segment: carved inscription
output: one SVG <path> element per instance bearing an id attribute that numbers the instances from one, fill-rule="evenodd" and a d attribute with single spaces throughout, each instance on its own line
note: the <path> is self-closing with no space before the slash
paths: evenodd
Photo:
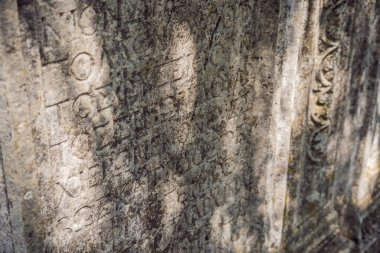
<path id="1" fill-rule="evenodd" d="M 275 11 L 261 14 L 267 21 L 260 21 L 257 1 L 250 0 L 228 1 L 162 1 L 158 0 L 140 1 L 60 1 L 47 1 L 35 1 L 36 15 L 40 21 L 35 27 L 39 35 L 44 110 L 40 112 L 49 129 L 46 155 L 50 164 L 40 171 L 41 184 L 44 188 L 40 205 L 44 211 L 43 224 L 47 224 L 43 242 L 45 252 L 220 252 L 261 250 L 264 244 L 263 213 L 252 213 L 247 210 L 258 209 L 264 194 L 259 171 L 264 167 L 265 157 L 254 152 L 254 145 L 266 147 L 269 125 L 271 98 L 271 81 L 264 87 L 252 77 L 270 78 L 275 61 L 259 62 L 256 56 L 264 49 L 268 51 L 268 59 L 274 59 L 274 53 L 265 47 L 275 48 L 276 23 L 258 47 L 258 37 L 251 32 L 277 15 Z M 251 128 L 251 122 L 265 122 L 259 127 Z M 259 94 L 267 94 L 269 99 L 259 99 Z M 277 6 L 279 2 L 270 0 Z"/>

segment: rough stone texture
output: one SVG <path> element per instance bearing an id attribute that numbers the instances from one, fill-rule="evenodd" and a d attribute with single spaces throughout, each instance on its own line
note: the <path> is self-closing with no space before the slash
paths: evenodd
<path id="1" fill-rule="evenodd" d="M 8 204 L 7 193 L 5 184 L 3 168 L 2 163 L 2 155 L 0 151 L 0 178 L 1 176 L 0 183 L 0 237 L 0 249 L 4 252 L 10 252 L 14 251 L 14 249 L 12 241 L 12 236 L 10 224 L 9 219 L 9 208 Z M 1 146 L 0 149 L 1 151 Z"/>
<path id="2" fill-rule="evenodd" d="M 0 8 L 0 252 L 335 252 L 380 252 L 380 152 L 379 148 L 380 120 L 380 51 L 380 1 L 370 0 L 145 0 L 100 0 L 96 1 L 62 0 L 1 0 Z"/>

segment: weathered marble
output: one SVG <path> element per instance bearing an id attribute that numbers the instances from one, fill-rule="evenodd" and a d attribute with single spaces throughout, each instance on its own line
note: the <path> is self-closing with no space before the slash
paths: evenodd
<path id="1" fill-rule="evenodd" d="M 380 250 L 380 152 L 379 148 L 380 74 L 380 2 L 373 0 L 178 0 L 100 0 L 96 1 L 62 0 L 2 0 L 0 7 L 0 252 L 176 252 L 376 252 Z"/>

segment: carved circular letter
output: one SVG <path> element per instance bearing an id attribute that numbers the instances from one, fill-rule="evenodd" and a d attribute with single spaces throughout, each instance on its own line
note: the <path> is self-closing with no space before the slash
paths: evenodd
<path id="1" fill-rule="evenodd" d="M 178 130 L 178 141 L 181 143 L 185 143 L 188 137 L 189 132 L 189 128 L 187 124 L 185 123 L 181 125 Z"/>
<path id="2" fill-rule="evenodd" d="M 93 105 L 92 98 L 88 95 L 82 95 L 76 99 L 73 105 L 73 108 L 77 115 L 82 118 L 91 117 L 93 114 L 95 110 L 95 105 Z"/>
<path id="3" fill-rule="evenodd" d="M 94 61 L 90 54 L 86 53 L 79 53 L 74 59 L 71 66 L 71 71 L 75 78 L 79 80 L 85 80 L 90 76 L 92 69 L 94 65 Z"/>
<path id="4" fill-rule="evenodd" d="M 67 179 L 66 184 L 64 188 L 66 191 L 66 192 L 70 194 L 70 197 L 75 198 L 79 196 L 81 186 L 81 182 L 79 177 L 75 176 Z"/>
<path id="5" fill-rule="evenodd" d="M 98 22 L 97 16 L 95 10 L 91 7 L 86 7 L 81 14 L 79 21 L 79 25 L 82 31 L 85 35 L 91 35 L 95 33 L 97 24 Z"/>
<path id="6" fill-rule="evenodd" d="M 72 144 L 73 149 L 74 153 L 78 158 L 83 159 L 91 149 L 90 143 L 90 139 L 88 135 L 89 134 L 81 134 L 77 136 L 76 136 Z"/>
<path id="7" fill-rule="evenodd" d="M 93 217 L 92 210 L 90 206 L 85 206 L 81 208 L 74 214 L 74 231 L 78 231 L 84 227 L 91 225 L 93 222 Z"/>

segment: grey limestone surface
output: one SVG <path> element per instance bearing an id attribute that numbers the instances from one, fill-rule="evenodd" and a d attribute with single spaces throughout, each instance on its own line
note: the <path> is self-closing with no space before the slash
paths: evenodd
<path id="1" fill-rule="evenodd" d="M 0 0 L 0 253 L 153 252 L 380 252 L 380 90 L 380 1 L 373 0 L 84 0 Z"/>

